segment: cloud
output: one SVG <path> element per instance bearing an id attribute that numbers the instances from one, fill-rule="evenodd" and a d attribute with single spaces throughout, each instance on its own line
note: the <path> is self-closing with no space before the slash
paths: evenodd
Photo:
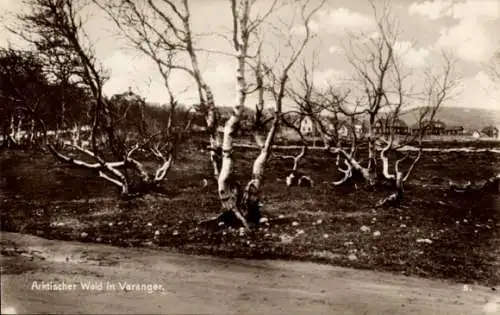
<path id="1" fill-rule="evenodd" d="M 23 2 L 22 1 L 12 0 L 3 0 L 1 1 L 0 2 L 0 18 L 6 17 L 10 16 L 13 12 L 17 12 L 20 11 L 22 6 L 23 6 Z"/>
<path id="2" fill-rule="evenodd" d="M 335 54 L 342 54 L 344 51 L 344 49 L 336 45 L 331 45 L 328 50 L 330 52 L 328 53 Z"/>
<path id="3" fill-rule="evenodd" d="M 375 40 L 376 41 L 381 38 L 381 33 L 378 31 L 374 31 L 372 32 L 361 34 L 363 36 L 356 36 L 354 39 L 355 42 L 362 44 L 369 43 Z"/>
<path id="4" fill-rule="evenodd" d="M 26 9 L 23 5 L 23 1 L 9 0 L 0 0 L 0 47 L 7 47 L 11 45 L 13 48 L 24 49 L 29 49 L 29 44 L 20 37 L 9 32 L 5 27 L 9 26 L 11 27 L 15 26 L 16 19 L 16 15 L 24 12 Z"/>
<path id="5" fill-rule="evenodd" d="M 293 35 L 304 36 L 306 33 L 306 29 L 304 25 L 296 25 L 292 27 L 291 32 Z M 311 34 L 318 34 L 320 27 L 320 26 L 318 23 L 314 21 L 310 21 L 308 25 L 309 25 L 309 29 Z"/>
<path id="6" fill-rule="evenodd" d="M 236 66 L 235 62 L 224 61 L 220 61 L 216 62 L 214 66 L 209 67 L 204 71 L 203 75 L 205 79 L 209 82 L 218 82 L 222 85 L 228 85 L 233 84 L 234 87 L 236 83 Z"/>
<path id="7" fill-rule="evenodd" d="M 368 16 L 355 12 L 349 10 L 345 8 L 338 8 L 333 10 L 332 10 L 326 15 L 327 21 L 327 25 L 332 32 L 347 30 L 367 30 L 372 29 L 375 25 L 374 20 Z"/>
<path id="8" fill-rule="evenodd" d="M 461 87 L 462 93 L 461 97 L 463 106 L 496 110 L 500 109 L 500 91 L 494 84 L 490 77 L 484 71 L 479 71 L 475 76 L 465 78 L 462 82 Z"/>
<path id="9" fill-rule="evenodd" d="M 105 94 L 110 96 L 117 93 L 121 93 L 127 90 L 130 86 L 133 91 L 138 93 L 143 96 L 149 101 L 153 102 L 164 103 L 168 101 L 168 95 L 163 78 L 159 73 L 155 65 L 148 57 L 144 55 L 123 50 L 116 50 L 107 57 L 103 59 L 103 63 L 106 69 L 110 71 L 110 78 L 105 84 L 103 88 Z M 194 82 L 189 75 L 182 71 L 173 71 L 170 76 L 169 84 L 173 92 L 180 102 L 185 102 L 189 103 L 197 101 L 197 91 L 194 87 Z M 217 68 L 213 71 L 217 72 Z"/>
<path id="10" fill-rule="evenodd" d="M 316 18 L 310 22 L 311 30 L 315 33 L 322 31 L 332 34 L 336 34 L 341 35 L 346 33 L 346 31 L 369 31 L 375 28 L 375 22 L 371 17 L 364 15 L 358 12 L 352 11 L 346 8 L 337 8 L 329 11 L 321 11 L 316 14 Z M 303 34 L 304 30 L 303 26 L 296 26 L 292 28 L 292 32 L 299 34 Z"/>
<path id="11" fill-rule="evenodd" d="M 442 48 L 454 51 L 459 58 L 467 61 L 479 63 L 487 61 L 499 46 L 499 43 L 494 41 L 493 32 L 488 29 L 487 24 L 492 21 L 496 21 L 500 19 L 500 2 L 497 0 L 464 0 L 460 1 L 442 0 L 436 0 L 434 1 L 427 1 L 419 3 L 415 2 L 410 5 L 408 11 L 410 15 L 422 15 L 431 20 L 435 20 L 446 17 L 454 19 L 455 23 L 449 27 L 445 27 L 440 30 L 440 35 L 436 43 L 436 48 Z"/>
<path id="12" fill-rule="evenodd" d="M 211 62 L 212 66 L 208 67 L 203 73 L 204 78 L 212 88 L 217 103 L 221 105 L 233 105 L 236 98 L 236 61 L 220 59 L 216 63 L 216 61 Z"/>
<path id="13" fill-rule="evenodd" d="M 426 65 L 432 49 L 426 48 L 415 48 L 410 41 L 397 41 L 394 48 L 396 52 L 400 57 L 406 65 L 412 68 L 417 68 L 422 67 Z"/>
<path id="14" fill-rule="evenodd" d="M 411 15 L 422 15 L 426 17 L 431 20 L 435 20 L 439 19 L 443 17 L 443 13 L 448 11 L 453 4 L 451 0 L 432 0 L 434 1 L 414 2 L 409 6 L 408 13 Z"/>
<path id="15" fill-rule="evenodd" d="M 345 79 L 345 72 L 337 69 L 331 68 L 329 68 L 324 70 L 316 72 L 314 75 L 314 85 L 320 89 L 327 88 L 329 85 L 341 82 Z"/>
<path id="16" fill-rule="evenodd" d="M 437 41 L 436 46 L 439 48 L 450 49 L 455 52 L 458 57 L 467 61 L 480 63 L 489 60 L 498 48 L 498 43 L 495 43 L 493 39 L 493 35 L 486 26 L 474 19 L 463 19 L 460 23 L 452 27 L 441 29 L 440 36 Z"/>
<path id="17" fill-rule="evenodd" d="M 491 98 L 497 101 L 497 109 L 499 109 L 500 107 L 500 89 L 498 89 L 498 85 L 496 81 L 486 73 L 483 71 L 479 71 L 474 78 L 475 82 L 477 82 L 486 92 Z"/>
<path id="18" fill-rule="evenodd" d="M 458 20 L 463 19 L 472 19 L 470 18 L 485 20 L 495 20 L 499 18 L 500 14 L 500 2 L 497 0 L 467 0 L 463 1 L 441 0 L 432 0 L 434 1 L 414 2 L 409 6 L 408 11 L 409 15 L 421 15 L 426 17 L 431 20 L 435 20 L 446 17 L 450 17 Z"/>
<path id="19" fill-rule="evenodd" d="M 456 19 L 481 19 L 481 21 L 490 20 L 497 20 L 500 16 L 500 2 L 497 0 L 468 0 L 453 4 L 446 13 L 447 16 L 450 16 Z"/>
<path id="20" fill-rule="evenodd" d="M 141 57 L 121 50 L 116 50 L 103 60 L 103 64 L 106 69 L 110 71 L 110 79 L 105 84 L 103 88 L 105 94 L 111 95 L 124 92 L 131 86 L 134 90 L 136 84 L 143 84 L 150 80 L 150 76 L 152 72 L 152 64 L 145 57 Z"/>

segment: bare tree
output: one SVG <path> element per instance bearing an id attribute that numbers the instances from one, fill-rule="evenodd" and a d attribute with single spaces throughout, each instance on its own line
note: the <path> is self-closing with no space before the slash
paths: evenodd
<path id="1" fill-rule="evenodd" d="M 500 51 L 497 51 L 492 57 L 489 64 L 487 66 L 487 73 L 489 77 L 493 82 L 492 86 L 488 87 L 487 93 L 491 93 L 492 97 L 500 101 L 498 97 L 500 89 Z M 459 187 L 454 183 L 450 181 L 450 188 L 457 190 L 463 191 L 472 190 L 480 190 L 487 191 L 500 192 L 500 172 L 496 175 L 491 177 L 486 180 L 479 183 L 473 183 L 469 181 L 465 187 Z"/>
<path id="2" fill-rule="evenodd" d="M 296 113 L 302 118 L 307 118 L 312 122 L 314 133 L 313 147 L 315 144 L 316 136 L 319 135 L 323 142 L 323 148 L 332 153 L 337 155 L 336 161 L 336 165 L 339 171 L 344 174 L 344 178 L 340 180 L 332 182 L 333 185 L 340 185 L 352 178 L 353 172 L 353 165 L 357 166 L 356 158 L 357 138 L 355 127 L 355 123 L 357 116 L 356 107 L 352 114 L 347 112 L 344 108 L 348 96 L 350 92 L 341 90 L 331 85 L 327 86 L 326 89 L 318 87 L 315 81 L 316 55 L 314 55 L 310 65 L 303 62 L 298 86 L 289 89 L 289 93 L 294 101 L 297 109 Z M 297 132 L 305 142 L 305 139 L 300 130 L 300 123 L 296 128 L 284 119 L 285 124 Z M 346 136 L 350 136 L 351 147 L 347 152 L 343 147 L 343 141 Z M 302 158 L 304 154 L 300 153 L 296 158 Z M 352 163 L 346 162 L 350 159 Z M 344 163 L 347 168 L 344 170 Z M 343 158 L 339 158 L 342 154 Z"/>
<path id="3" fill-rule="evenodd" d="M 396 93 L 407 93 L 403 88 L 407 74 L 402 73 L 401 65 L 397 60 L 395 48 L 399 35 L 397 22 L 391 14 L 388 2 L 383 3 L 381 12 L 372 0 L 370 4 L 373 10 L 376 28 L 375 35 L 368 36 L 364 34 L 358 36 L 351 34 L 348 49 L 347 58 L 355 73 L 354 83 L 361 88 L 354 92 L 356 111 L 341 109 L 347 116 L 367 115 L 367 128 L 368 164 L 364 166 L 354 162 L 351 155 L 344 157 L 353 168 L 361 173 L 369 185 L 374 185 L 377 177 L 376 143 L 377 137 L 374 129 L 377 119 L 384 110 L 391 105 L 394 95 L 401 100 L 406 96 Z"/>
<path id="4" fill-rule="evenodd" d="M 312 186 L 313 182 L 310 177 L 302 174 L 299 170 L 299 165 L 302 159 L 306 156 L 310 141 L 308 139 L 301 128 L 306 118 L 312 123 L 313 131 L 313 147 L 316 147 L 316 140 L 318 133 L 325 139 L 325 135 L 323 125 L 320 118 L 323 113 L 323 108 L 317 98 L 317 89 L 314 83 L 314 71 L 317 66 L 317 56 L 314 52 L 309 66 L 305 60 L 301 61 L 300 78 L 295 86 L 290 85 L 287 89 L 287 96 L 293 100 L 295 107 L 287 112 L 283 113 L 282 121 L 284 126 L 298 135 L 302 144 L 301 151 L 295 155 L 279 155 L 278 158 L 293 160 L 293 167 L 286 179 L 287 186 Z"/>
<path id="5" fill-rule="evenodd" d="M 389 113 L 390 115 L 388 127 L 389 131 L 388 138 L 383 140 L 387 143 L 380 151 L 380 159 L 382 162 L 382 173 L 385 179 L 390 181 L 397 191 L 378 203 L 379 207 L 388 204 L 396 204 L 401 201 L 404 195 L 404 184 L 410 176 L 412 171 L 420 159 L 423 151 L 423 140 L 428 130 L 433 124 L 437 112 L 442 105 L 454 97 L 454 90 L 458 84 L 457 76 L 454 71 L 455 67 L 454 61 L 447 54 L 443 53 L 442 69 L 429 69 L 426 71 L 423 100 L 425 106 L 418 109 L 417 125 L 411 137 L 395 144 L 395 140 L 398 136 L 395 129 L 396 120 L 399 119 L 404 104 L 402 92 L 398 92 L 399 101 L 397 102 L 394 110 Z M 393 152 L 406 145 L 416 143 L 418 149 L 415 157 L 411 157 L 411 151 L 406 152 L 393 163 L 393 173 L 390 172 L 390 164 L 388 156 L 388 152 Z M 402 165 L 405 162 L 409 163 L 405 172 Z M 403 86 L 399 82 L 399 89 L 402 90 Z"/>
<path id="6" fill-rule="evenodd" d="M 403 183 L 407 180 L 422 154 L 422 140 L 433 121 L 440 106 L 451 98 L 458 81 L 454 71 L 454 63 L 448 56 L 444 55 L 442 67 L 436 66 L 432 70 L 422 75 L 425 86 L 421 87 L 423 91 L 418 90 L 413 80 L 419 75 L 404 66 L 398 46 L 401 39 L 397 20 L 392 13 L 388 1 L 379 8 L 374 1 L 370 1 L 374 14 L 375 32 L 371 34 L 351 35 L 346 51 L 347 59 L 355 74 L 348 87 L 329 85 L 324 91 L 312 85 L 313 97 L 309 97 L 308 106 L 302 106 L 301 110 L 307 112 L 314 120 L 325 140 L 325 149 L 336 157 L 336 166 L 343 177 L 332 184 L 341 185 L 359 175 L 368 186 L 372 187 L 383 181 L 389 181 L 398 191 L 380 204 L 384 204 L 392 200 L 400 200 L 403 196 Z M 397 135 L 396 125 L 403 115 L 414 107 L 420 108 L 418 115 L 418 125 L 415 133 L 407 136 Z M 389 151 L 393 156 L 407 144 L 417 145 L 417 155 L 413 158 L 409 151 L 393 163 L 389 163 Z M 360 155 L 359 147 L 366 145 L 366 155 Z M 403 164 L 409 164 L 406 171 L 402 170 Z M 327 115 L 329 122 L 324 122 Z M 394 170 L 390 172 L 391 164 Z M 314 72 L 309 68 L 308 73 Z M 346 140 L 347 146 L 343 147 Z"/>
<path id="7" fill-rule="evenodd" d="M 288 92 L 296 106 L 296 111 L 290 111 L 289 114 L 295 114 L 305 119 L 309 119 L 313 126 L 315 136 L 319 135 L 323 142 L 323 149 L 335 156 L 338 171 L 344 175 L 343 179 L 331 182 L 335 185 L 340 185 L 351 179 L 354 174 L 359 174 L 370 184 L 374 184 L 370 175 L 368 167 L 364 167 L 357 157 L 358 137 L 357 123 L 367 113 L 366 109 L 360 109 L 361 103 L 358 99 L 351 105 L 348 100 L 351 95 L 351 90 L 330 84 L 325 87 L 321 88 L 315 83 L 314 59 L 310 66 L 303 63 L 298 86 L 290 88 Z M 299 134 L 304 143 L 308 142 L 301 133 L 300 126 L 301 120 L 296 127 L 285 119 L 285 124 Z M 346 141 L 351 143 L 348 148 L 344 146 Z"/>
<path id="8" fill-rule="evenodd" d="M 261 187 L 264 178 L 266 162 L 269 158 L 279 124 L 281 120 L 283 100 L 285 96 L 290 71 L 299 58 L 311 37 L 309 24 L 312 17 L 323 5 L 324 1 L 310 9 L 308 0 L 300 6 L 301 21 L 305 29 L 305 35 L 296 48 L 288 37 L 287 46 L 292 50 L 289 58 L 285 60 L 281 69 L 270 73 L 270 89 L 275 102 L 275 112 L 273 121 L 264 142 L 260 144 L 261 150 L 252 167 L 252 178 L 247 184 L 240 199 L 239 196 L 239 189 L 231 179 L 233 172 L 234 159 L 233 150 L 233 136 L 240 120 L 242 108 L 244 107 L 248 87 L 245 75 L 245 65 L 248 58 L 248 51 L 250 36 L 255 28 L 261 24 L 263 19 L 252 20 L 250 8 L 253 2 L 249 0 L 231 1 L 233 18 L 234 49 L 237 53 L 238 66 L 237 71 L 237 99 L 230 117 L 225 125 L 222 149 L 223 155 L 221 171 L 219 178 L 219 193 L 224 210 L 233 212 L 242 223 L 245 228 L 249 227 L 248 223 L 258 223 L 260 218 L 260 211 L 259 207 Z"/>
<path id="9" fill-rule="evenodd" d="M 35 112 L 39 115 L 45 115 L 51 112 L 51 106 L 47 106 L 49 96 L 53 96 L 51 92 L 52 88 L 46 79 L 43 72 L 43 65 L 40 59 L 33 52 L 27 51 L 17 50 L 10 48 L 0 50 L 0 98 L 3 105 L 0 110 L 2 121 L 3 140 L 2 147 L 26 147 L 22 144 L 33 144 L 35 129 L 32 119 L 29 127 L 30 117 L 29 112 Z M 26 142 L 30 139 L 30 143 Z"/>
<path id="10" fill-rule="evenodd" d="M 359 103 L 367 105 L 360 111 L 342 112 L 348 116 L 361 115 L 367 115 L 367 123 L 368 164 L 361 167 L 361 172 L 371 186 L 382 178 L 389 181 L 396 188 L 396 192 L 380 202 L 379 205 L 400 201 L 403 196 L 403 184 L 408 178 L 421 156 L 423 145 L 422 141 L 428 129 L 432 126 L 436 113 L 440 106 L 451 99 L 458 82 L 453 61 L 444 53 L 442 67 L 435 66 L 424 74 L 424 84 L 422 92 L 417 91 L 411 79 L 415 78 L 417 74 L 405 67 L 397 50 L 400 34 L 397 21 L 393 16 L 387 2 L 379 14 L 374 2 L 370 2 L 375 13 L 377 33 L 367 39 L 357 38 L 351 42 L 350 48 L 349 61 L 357 74 L 357 82 L 361 84 L 363 90 L 355 101 L 356 108 Z M 415 104 L 422 106 L 418 111 L 417 127 L 411 135 L 398 134 L 397 125 L 405 111 L 411 109 Z M 388 155 L 389 151 L 394 154 L 406 144 L 416 144 L 418 148 L 417 155 L 411 159 L 411 151 L 407 152 L 393 163 L 393 172 L 389 172 L 390 166 Z M 377 154 L 380 149 L 381 174 L 378 167 Z M 353 169 L 358 169 L 351 161 L 346 159 Z M 408 163 L 407 170 L 402 170 L 403 162 Z M 352 43 L 360 43 L 355 47 Z"/>
<path id="11" fill-rule="evenodd" d="M 175 1 L 165 0 L 160 2 L 151 0 L 140 2 L 129 0 L 114 0 L 110 1 L 98 0 L 91 0 L 106 12 L 120 30 L 120 34 L 124 36 L 132 46 L 147 56 L 153 61 L 167 85 L 168 78 L 164 75 L 174 70 L 183 72 L 189 75 L 196 83 L 201 111 L 205 114 L 210 143 L 210 157 L 213 168 L 214 178 L 218 179 L 221 163 L 221 141 L 217 132 L 218 120 L 218 115 L 212 90 L 205 80 L 200 69 L 200 65 L 192 27 L 192 20 L 189 0 Z M 169 94 L 173 95 L 170 89 Z"/>
<path id="12" fill-rule="evenodd" d="M 47 139 L 47 145 L 52 154 L 62 161 L 89 169 L 95 170 L 98 175 L 119 187 L 123 196 L 131 196 L 157 189 L 171 167 L 182 131 L 173 140 L 171 125 L 160 131 L 144 134 L 132 145 L 127 144 L 116 129 L 117 121 L 113 104 L 103 96 L 103 85 L 107 78 L 105 72 L 99 66 L 91 45 L 86 40 L 81 14 L 83 6 L 78 7 L 72 0 L 27 0 L 26 4 L 30 6 L 32 12 L 18 16 L 21 26 L 13 31 L 35 45 L 37 49 L 47 55 L 55 51 L 64 58 L 50 58 L 51 63 L 60 66 L 57 72 L 60 79 L 63 74 L 61 70 L 69 60 L 73 67 L 69 73 L 65 73 L 64 79 L 68 80 L 71 73 L 73 82 L 87 88 L 92 95 L 93 103 L 91 114 L 92 118 L 92 124 L 90 136 L 91 148 L 86 148 L 73 143 L 72 147 L 77 150 L 84 159 L 77 159 L 61 151 Z M 142 163 L 133 157 L 140 148 L 146 148 L 161 161 L 153 176 L 148 173 Z M 40 117 L 35 115 L 41 124 L 45 126 L 44 122 Z M 171 98 L 171 109 L 175 105 Z M 139 177 L 139 184 L 134 184 Z"/>
<path id="13" fill-rule="evenodd" d="M 212 90 L 201 74 L 197 53 L 203 50 L 195 46 L 189 1 L 176 2 L 168 0 L 157 2 L 150 0 L 140 3 L 130 0 L 106 2 L 95 0 L 109 15 L 125 36 L 137 48 L 151 58 L 157 65 L 185 72 L 193 78 L 197 85 L 200 102 L 206 114 L 207 128 L 210 139 L 211 160 L 215 177 L 218 181 L 219 193 L 223 209 L 233 214 L 248 228 L 247 219 L 258 222 L 258 196 L 264 172 L 264 167 L 269 155 L 280 118 L 282 100 L 285 95 L 285 87 L 288 80 L 288 73 L 309 40 L 310 36 L 309 32 L 304 40 L 292 54 L 289 62 L 285 64 L 279 76 L 272 81 L 277 97 L 275 114 L 269 131 L 264 139 L 260 139 L 259 132 L 266 124 L 262 115 L 266 85 L 264 81 L 269 72 L 264 62 L 258 58 L 262 40 L 258 36 L 262 25 L 277 8 L 279 1 L 271 1 L 269 7 L 263 12 L 255 12 L 257 0 L 233 0 L 229 2 L 233 22 L 232 27 L 231 45 L 234 52 L 228 56 L 234 56 L 237 62 L 236 76 L 237 88 L 237 99 L 230 116 L 225 125 L 222 142 L 217 133 L 218 117 Z M 242 192 L 233 175 L 234 165 L 233 146 L 234 136 L 241 122 L 242 112 L 246 104 L 247 96 L 253 91 L 259 93 L 254 130 L 255 139 L 261 147 L 261 153 L 254 163 L 252 179 Z M 319 7 L 309 10 L 305 3 L 301 9 L 302 18 L 308 23 L 312 15 Z M 250 69 L 254 71 L 256 82 L 254 88 L 249 82 L 248 76 Z M 181 54 L 179 59 L 171 59 L 165 58 L 172 50 Z"/>

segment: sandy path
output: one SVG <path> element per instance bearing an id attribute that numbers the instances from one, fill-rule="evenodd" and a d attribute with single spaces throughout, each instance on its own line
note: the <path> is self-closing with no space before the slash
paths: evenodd
<path id="1" fill-rule="evenodd" d="M 127 249 L 101 245 L 72 242 L 51 241 L 31 236 L 1 232 L 2 254 L 2 313 L 14 310 L 18 313 L 102 313 L 223 314 L 397 314 L 487 314 L 500 314 L 500 296 L 490 288 L 470 285 L 470 290 L 464 290 L 463 285 L 393 275 L 375 272 L 354 270 L 316 264 L 278 261 L 252 261 L 181 255 L 146 249 Z M 32 289 L 34 281 L 73 284 L 78 288 L 70 291 L 48 291 Z M 119 282 L 162 285 L 164 290 L 151 293 L 136 291 L 125 291 L 120 289 Z M 82 290 L 80 282 L 103 283 L 104 290 Z M 106 283 L 115 284 L 116 291 L 106 289 Z"/>

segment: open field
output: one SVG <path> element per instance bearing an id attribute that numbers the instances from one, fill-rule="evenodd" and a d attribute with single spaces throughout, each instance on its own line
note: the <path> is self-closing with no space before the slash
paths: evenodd
<path id="1" fill-rule="evenodd" d="M 283 181 L 291 166 L 289 161 L 271 159 L 264 188 L 263 215 L 269 220 L 250 234 L 242 234 L 237 230 L 221 227 L 201 225 L 201 221 L 219 214 L 220 209 L 215 182 L 203 189 L 202 182 L 211 171 L 205 154 L 193 147 L 183 153 L 172 170 L 165 184 L 169 196 L 147 196 L 128 201 L 120 200 L 114 187 L 85 170 L 80 170 L 54 161 L 53 156 L 6 150 L 0 154 L 0 201 L 2 230 L 32 234 L 52 239 L 75 240 L 124 246 L 159 247 L 163 250 L 233 257 L 256 258 L 277 258 L 323 262 L 341 266 L 393 272 L 397 274 L 418 276 L 494 286 L 500 284 L 500 195 L 492 193 L 460 193 L 448 189 L 448 179 L 459 181 L 483 179 L 500 172 L 500 154 L 488 152 L 473 153 L 463 152 L 429 152 L 424 155 L 406 187 L 406 199 L 399 208 L 374 208 L 375 203 L 387 195 L 387 191 L 370 192 L 352 187 L 332 187 L 326 183 L 339 179 L 333 159 L 320 152 L 312 152 L 303 163 L 303 171 L 312 177 L 316 183 L 313 188 L 287 188 Z M 249 164 L 256 155 L 255 150 L 241 149 L 236 155 L 240 178 L 248 178 Z"/>

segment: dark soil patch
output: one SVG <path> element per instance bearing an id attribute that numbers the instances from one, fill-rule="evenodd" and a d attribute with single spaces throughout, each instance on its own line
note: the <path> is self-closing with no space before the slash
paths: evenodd
<path id="1" fill-rule="evenodd" d="M 0 152 L 0 202 L 2 230 L 33 234 L 53 239 L 105 243 L 121 246 L 148 246 L 189 253 L 251 258 L 276 258 L 318 261 L 349 267 L 389 271 L 401 274 L 447 279 L 495 286 L 500 283 L 500 195 L 491 193 L 459 193 L 448 190 L 448 180 L 480 180 L 500 172 L 500 155 L 492 153 L 425 153 L 406 188 L 407 199 L 398 207 L 382 209 L 373 206 L 389 192 L 382 190 L 370 192 L 352 187 L 331 187 L 328 183 L 342 177 L 335 169 L 333 159 L 320 152 L 311 153 L 303 165 L 302 171 L 314 179 L 316 185 L 310 189 L 285 187 L 284 180 L 290 169 L 291 161 L 272 159 L 264 186 L 263 216 L 268 220 L 249 233 L 223 226 L 203 226 L 200 222 L 221 213 L 214 182 L 204 189 L 201 182 L 211 174 L 206 152 L 201 154 L 193 149 L 184 155 L 175 165 L 166 182 L 167 196 L 156 195 L 143 197 L 128 201 L 119 200 L 116 188 L 85 170 L 77 169 L 57 162 L 50 156 L 14 151 Z M 250 149 L 235 152 L 240 179 L 248 178 L 252 159 L 258 154 Z"/>

